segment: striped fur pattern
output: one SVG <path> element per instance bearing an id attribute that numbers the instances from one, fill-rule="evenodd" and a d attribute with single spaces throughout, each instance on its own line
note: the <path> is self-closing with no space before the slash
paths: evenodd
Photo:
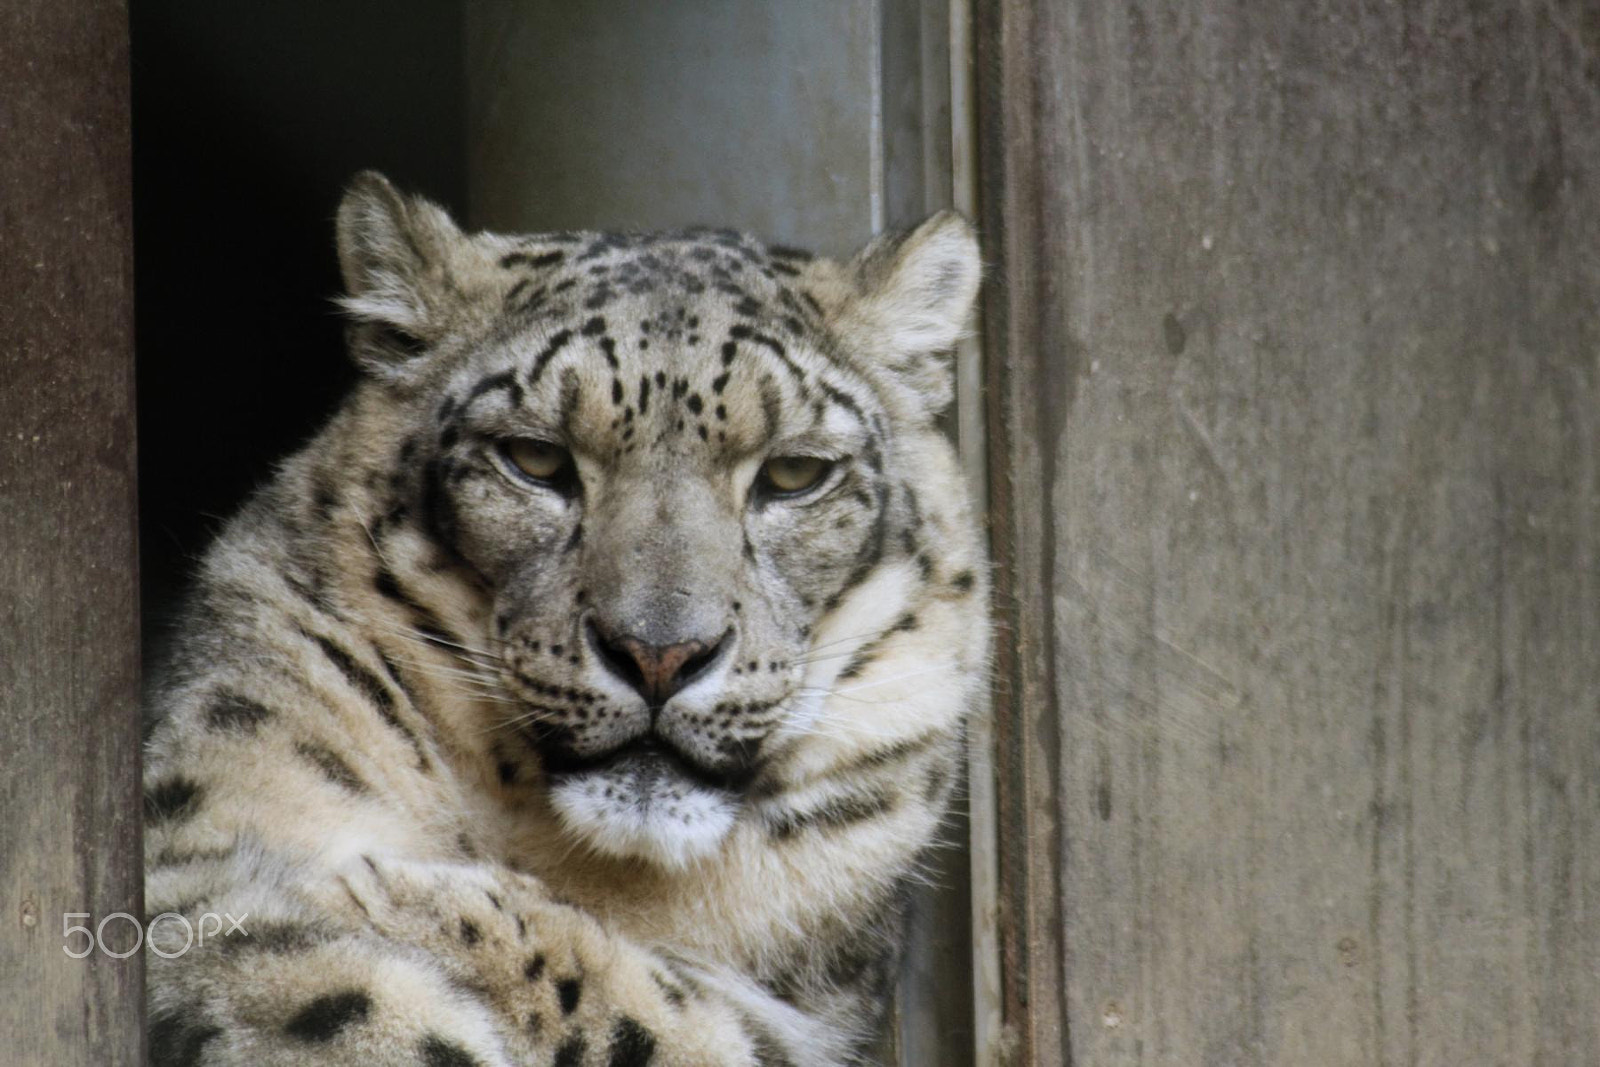
<path id="1" fill-rule="evenodd" d="M 655 235 L 464 235 L 442 210 L 366 173 L 354 182 L 338 217 L 352 351 L 366 375 L 330 423 L 253 497 L 203 560 L 172 662 L 153 688 L 146 784 L 149 913 L 245 915 L 245 930 L 149 963 L 151 1050 L 155 1064 L 678 1065 L 815 1065 L 857 1063 L 881 1018 L 899 944 L 906 889 L 939 823 L 958 761 L 963 715 L 982 683 L 988 654 L 985 574 L 954 455 L 934 421 L 951 396 L 948 357 L 974 300 L 979 265 L 968 225 L 948 213 L 838 263 L 719 230 Z M 672 692 L 648 690 L 616 648 L 698 648 Z M 823 474 L 799 493 L 762 481 L 772 456 L 808 457 Z M 513 458 L 519 440 L 560 451 L 560 476 L 532 477 Z M 176 953 L 183 928 L 166 921 L 152 945 Z"/>

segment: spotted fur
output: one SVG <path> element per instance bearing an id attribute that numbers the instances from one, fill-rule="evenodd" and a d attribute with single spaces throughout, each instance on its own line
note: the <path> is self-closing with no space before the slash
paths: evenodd
<path id="1" fill-rule="evenodd" d="M 947 359 L 975 297 L 977 256 L 967 224 L 949 213 L 839 263 L 717 229 L 661 234 L 463 235 L 441 210 L 367 173 L 356 180 L 338 215 L 351 351 L 366 375 L 329 424 L 244 507 L 205 558 L 173 661 L 154 689 L 146 800 L 150 912 L 244 914 L 247 932 L 182 948 L 181 923 L 157 923 L 149 976 L 152 1057 L 157 1064 L 814 1065 L 856 1063 L 880 1018 L 897 957 L 907 885 L 940 820 L 966 709 L 981 684 L 987 655 L 984 570 L 953 454 L 934 421 L 951 396 Z M 762 481 L 763 462 L 782 454 L 818 457 L 823 479 L 791 497 Z M 570 450 L 571 466 L 543 481 L 521 472 L 508 442 L 531 440 Z"/>

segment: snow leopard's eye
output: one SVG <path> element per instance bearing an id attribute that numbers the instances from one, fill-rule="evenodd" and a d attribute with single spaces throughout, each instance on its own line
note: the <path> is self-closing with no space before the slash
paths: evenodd
<path id="1" fill-rule="evenodd" d="M 758 484 L 769 496 L 788 497 L 800 495 L 820 484 L 835 465 L 832 461 L 815 456 L 793 455 L 772 457 L 762 466 Z"/>
<path id="2" fill-rule="evenodd" d="M 513 438 L 500 442 L 500 452 L 514 472 L 526 481 L 565 490 L 571 482 L 574 472 L 572 456 L 568 450 L 552 442 L 533 438 Z"/>

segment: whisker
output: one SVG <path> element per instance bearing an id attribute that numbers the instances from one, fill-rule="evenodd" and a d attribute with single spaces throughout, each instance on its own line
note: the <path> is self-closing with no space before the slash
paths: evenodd
<path id="1" fill-rule="evenodd" d="M 849 657 L 857 654 L 861 650 L 857 647 L 843 650 L 795 658 L 790 662 L 801 665 L 809 665 L 821 662 Z"/>
<path id="2" fill-rule="evenodd" d="M 445 640 L 410 627 L 401 627 L 389 622 L 358 611 L 349 611 L 351 618 L 371 630 L 434 649 L 481 667 L 498 667 L 505 661 L 496 654 Z M 477 657 L 485 662 L 479 662 L 472 657 Z"/>
<path id="3" fill-rule="evenodd" d="M 431 664 L 409 657 L 397 656 L 396 660 L 409 666 L 420 672 L 436 677 L 457 678 L 487 684 L 498 684 L 495 676 L 468 668 L 453 667 L 440 664 Z"/>
<path id="4" fill-rule="evenodd" d="M 798 723 L 791 720 L 784 723 L 779 729 L 793 738 L 820 737 L 836 740 L 854 740 L 865 739 L 875 742 L 899 740 L 906 735 L 904 730 L 888 728 L 874 729 L 860 719 L 843 717 L 823 706 L 814 707 L 810 722 Z M 900 702 L 896 701 L 857 701 L 861 703 L 887 706 Z"/>
<path id="5" fill-rule="evenodd" d="M 529 709 L 518 715 L 510 716 L 483 729 L 480 733 L 485 734 L 511 729 L 529 723 L 556 721 L 558 717 L 548 712 L 537 710 Z M 526 709 L 527 706 L 519 701 L 508 701 L 508 703 L 517 703 Z"/>
<path id="6" fill-rule="evenodd" d="M 869 698 L 851 696 L 834 689 L 815 687 L 805 687 L 796 691 L 820 695 L 825 700 L 839 699 L 858 705 L 883 707 L 904 702 L 898 699 L 884 700 L 876 700 Z"/>
<path id="7" fill-rule="evenodd" d="M 426 663 L 404 656 L 396 656 L 396 664 L 418 675 L 441 683 L 458 693 L 480 699 L 506 703 L 515 703 L 495 679 L 464 670 Z"/>
<path id="8" fill-rule="evenodd" d="M 427 644 L 454 649 L 459 653 L 500 661 L 502 657 L 494 653 L 472 647 L 436 634 L 427 634 L 413 628 L 410 633 L 396 633 L 396 635 L 423 642 Z M 364 532 L 378 560 L 391 572 L 398 569 L 384 552 L 372 531 L 371 526 L 357 508 L 352 504 L 347 509 Z M 358 611 L 351 613 L 368 625 L 376 627 L 380 625 L 378 621 L 369 617 L 361 618 L 364 614 Z"/>
<path id="9" fill-rule="evenodd" d="M 873 688 L 933 673 L 948 671 L 949 667 L 945 664 L 937 664 L 933 666 L 926 667 L 885 678 L 846 687 L 835 690 L 835 695 L 851 693 Z"/>
<path id="10" fill-rule="evenodd" d="M 810 646 L 810 651 L 820 651 L 831 648 L 847 642 L 864 639 L 870 639 L 892 629 L 892 622 L 889 626 L 874 630 L 861 631 L 853 634 L 844 635 L 825 642 L 820 642 Z"/>

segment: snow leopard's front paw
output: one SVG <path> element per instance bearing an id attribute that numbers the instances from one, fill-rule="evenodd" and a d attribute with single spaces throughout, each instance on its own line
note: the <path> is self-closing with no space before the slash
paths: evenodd
<path id="1" fill-rule="evenodd" d="M 483 1001 L 502 1021 L 507 1050 L 533 1063 L 565 1067 L 693 1064 L 699 1067 L 784 1061 L 762 1058 L 777 1049 L 760 1024 L 745 1018 L 735 1006 L 708 990 L 691 972 L 641 947 L 611 935 L 589 914 L 554 900 L 539 881 L 498 866 L 421 863 L 365 858 L 340 875 L 341 888 L 374 931 L 390 940 L 422 948 L 442 964 L 456 984 Z"/>

